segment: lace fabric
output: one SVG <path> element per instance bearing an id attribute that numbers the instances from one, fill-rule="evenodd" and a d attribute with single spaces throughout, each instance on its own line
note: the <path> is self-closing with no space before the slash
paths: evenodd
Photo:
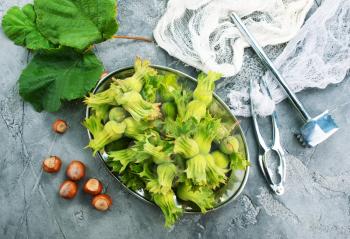
<path id="1" fill-rule="evenodd" d="M 298 92 L 306 88 L 317 88 L 324 89 L 330 84 L 340 83 L 345 78 L 350 66 L 350 24 L 350 2 L 346 0 L 329 0 L 323 2 L 316 12 L 308 19 L 299 32 L 297 36 L 288 43 L 280 55 L 276 58 L 274 62 L 293 92 Z M 229 104 L 235 114 L 243 116 L 250 116 L 249 99 L 249 95 L 246 89 L 248 86 L 248 81 L 243 80 L 241 83 L 230 88 L 227 95 Z M 268 71 L 263 77 L 267 82 L 275 103 L 280 102 L 287 97 Z M 263 108 L 257 108 L 257 112 L 262 115 L 270 114 L 271 105 L 266 104 Z M 228 82 L 234 79 L 227 79 Z M 268 102 L 266 98 L 263 102 Z"/>
<path id="2" fill-rule="evenodd" d="M 306 88 L 319 88 L 324 89 L 330 84 L 340 83 L 345 77 L 350 67 L 350 1 L 344 0 L 329 0 L 324 2 L 318 10 L 305 24 L 299 33 L 297 37 L 290 41 L 284 50 L 275 61 L 275 65 L 279 68 L 282 74 L 290 87 L 294 92 L 298 92 Z M 266 74 L 265 77 L 269 84 L 273 97 L 276 102 L 282 101 L 285 97 L 283 92 L 272 78 L 271 74 Z"/>
<path id="3" fill-rule="evenodd" d="M 232 110 L 236 115 L 249 116 L 249 81 L 248 77 L 235 76 L 241 70 L 244 57 L 244 50 L 248 45 L 232 22 L 229 18 L 230 12 L 235 11 L 243 18 L 246 25 L 261 45 L 272 45 L 290 41 L 275 61 L 276 66 L 278 67 L 293 91 L 299 91 L 308 87 L 324 88 L 331 83 L 337 83 L 343 80 L 350 65 L 349 38 L 350 27 L 348 23 L 350 19 L 349 6 L 349 1 L 343 0 L 326 0 L 316 12 L 304 25 L 299 32 L 306 15 L 313 4 L 313 0 L 216 0 L 186 1 L 170 0 L 166 12 L 160 20 L 154 31 L 154 36 L 158 44 L 171 55 L 194 67 L 206 72 L 212 70 L 223 73 L 227 78 L 218 85 L 219 94 L 224 95 Z M 285 97 L 277 82 L 271 78 L 270 73 L 265 76 L 275 102 L 281 102 Z M 264 97 L 259 90 L 254 90 L 255 97 L 266 103 L 257 108 L 257 114 L 268 115 L 273 109 L 273 102 Z M 248 72 L 242 75 L 260 78 L 262 74 L 255 76 L 255 63 L 249 62 L 243 70 Z"/>
<path id="4" fill-rule="evenodd" d="M 158 44 L 170 54 L 186 63 L 206 72 L 212 70 L 223 73 L 225 77 L 234 75 L 242 68 L 244 49 L 249 46 L 229 17 L 230 13 L 234 11 L 244 18 L 244 22 L 257 39 L 259 43 L 264 46 L 286 42 L 294 36 L 301 26 L 308 11 L 313 4 L 313 0 L 203 0 L 189 0 L 185 1 L 173 0 L 169 0 L 166 12 L 158 23 L 154 31 L 154 36 Z"/>

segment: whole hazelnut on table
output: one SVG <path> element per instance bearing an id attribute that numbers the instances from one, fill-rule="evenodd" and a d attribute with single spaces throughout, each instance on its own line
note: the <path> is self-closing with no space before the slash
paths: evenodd
<path id="1" fill-rule="evenodd" d="M 100 211 L 105 211 L 109 209 L 109 208 L 112 204 L 112 200 L 110 196 L 106 194 L 98 194 L 100 195 L 96 195 L 92 200 L 92 202 L 91 202 L 94 208 Z"/>
<path id="2" fill-rule="evenodd" d="M 70 180 L 65 180 L 60 186 L 59 191 L 59 195 L 63 198 L 67 199 L 71 199 L 75 197 L 77 193 L 77 184 L 74 182 Z"/>
<path id="3" fill-rule="evenodd" d="M 65 133 L 68 128 L 68 127 L 67 123 L 63 120 L 61 119 L 57 119 L 52 125 L 52 130 L 57 133 L 61 134 Z"/>
<path id="4" fill-rule="evenodd" d="M 93 178 L 90 178 L 90 179 L 86 181 L 83 187 L 83 191 L 91 195 L 97 195 L 101 193 L 103 188 L 103 186 L 101 182 L 97 179 Z"/>
<path id="5" fill-rule="evenodd" d="M 43 160 L 42 166 L 43 170 L 48 173 L 55 173 L 59 171 L 61 167 L 62 163 L 61 159 L 59 157 L 55 156 L 51 156 Z"/>
<path id="6" fill-rule="evenodd" d="M 77 160 L 72 160 L 74 161 L 71 161 L 69 165 L 68 165 L 66 170 L 66 174 L 68 178 L 74 181 L 77 181 L 81 179 L 85 176 L 85 166 L 82 162 Z"/>

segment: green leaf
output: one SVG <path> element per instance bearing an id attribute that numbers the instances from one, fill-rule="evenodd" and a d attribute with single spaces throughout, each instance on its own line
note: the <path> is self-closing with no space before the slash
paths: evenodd
<path id="1" fill-rule="evenodd" d="M 32 50 L 45 49 L 49 49 L 55 47 L 52 43 L 40 33 L 35 23 L 36 19 L 36 15 L 32 4 L 27 4 L 21 9 L 16 6 L 9 9 L 6 14 L 3 18 L 2 22 L 2 26 L 3 30 L 7 37 L 13 41 L 17 45 L 23 46 L 27 48 Z"/>
<path id="2" fill-rule="evenodd" d="M 75 48 L 82 50 L 94 43 L 99 43 L 109 38 L 117 31 L 118 25 L 116 21 L 116 0 L 86 0 L 82 1 L 74 0 L 35 0 L 34 3 L 35 12 L 37 13 L 37 24 L 39 29 L 48 39 L 54 43 Z"/>
<path id="3" fill-rule="evenodd" d="M 22 73 L 19 80 L 19 92 L 24 100 L 30 102 L 37 111 L 41 111 L 43 110 L 51 112 L 57 111 L 60 107 L 63 100 L 71 100 L 83 97 L 86 93 L 94 87 L 103 71 L 103 66 L 93 52 L 88 52 L 83 55 L 67 49 L 65 51 L 57 52 L 50 54 L 36 54 L 32 60 Z"/>

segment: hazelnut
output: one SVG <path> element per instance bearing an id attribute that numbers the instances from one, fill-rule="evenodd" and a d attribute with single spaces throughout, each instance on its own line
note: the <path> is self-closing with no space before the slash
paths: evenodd
<path id="1" fill-rule="evenodd" d="M 87 193 L 92 195 L 96 195 L 101 193 L 103 188 L 102 183 L 98 180 L 94 178 L 90 178 L 90 179 L 86 181 L 83 187 L 83 191 Z"/>
<path id="2" fill-rule="evenodd" d="M 65 180 L 60 186 L 59 191 L 59 195 L 63 198 L 67 199 L 71 199 L 75 197 L 77 193 L 77 184 L 74 182 L 69 180 Z"/>
<path id="3" fill-rule="evenodd" d="M 112 200 L 110 196 L 106 194 L 99 194 L 101 195 L 96 195 L 92 200 L 92 204 L 94 208 L 100 211 L 105 211 L 109 209 L 109 208 L 112 204 Z"/>
<path id="4" fill-rule="evenodd" d="M 67 166 L 66 173 L 67 177 L 72 180 L 75 181 L 77 181 L 81 179 L 85 176 L 85 165 L 80 161 L 74 160 Z"/>
<path id="5" fill-rule="evenodd" d="M 54 132 L 61 134 L 65 133 L 68 128 L 68 127 L 67 123 L 63 120 L 62 119 L 58 119 L 52 124 L 52 128 Z"/>
<path id="6" fill-rule="evenodd" d="M 59 157 L 55 156 L 51 156 L 43 160 L 42 166 L 43 170 L 48 173 L 55 173 L 59 171 L 61 167 L 62 163 L 61 159 Z"/>

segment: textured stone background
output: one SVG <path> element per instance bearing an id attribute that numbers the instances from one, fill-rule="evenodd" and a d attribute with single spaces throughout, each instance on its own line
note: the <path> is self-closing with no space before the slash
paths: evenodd
<path id="1" fill-rule="evenodd" d="M 0 191 L 0 238 L 173 238 L 344 238 L 350 238 L 350 157 L 347 151 L 350 137 L 350 80 L 344 80 L 342 84 L 330 86 L 325 90 L 307 90 L 298 94 L 312 114 L 317 114 L 328 108 L 335 117 L 341 129 L 336 135 L 322 145 L 312 149 L 304 149 L 298 145 L 293 135 L 301 123 L 287 101 L 277 106 L 280 117 L 283 143 L 289 155 L 287 160 L 288 166 L 287 191 L 281 198 L 271 194 L 267 187 L 256 163 L 256 147 L 249 119 L 242 119 L 242 126 L 246 134 L 250 148 L 252 163 L 248 184 L 239 198 L 222 209 L 206 215 L 185 215 L 172 230 L 166 230 L 163 226 L 163 218 L 159 209 L 145 204 L 123 190 L 108 174 L 101 163 L 93 158 L 90 151 L 83 149 L 88 142 L 86 133 L 80 123 L 84 116 L 84 108 L 81 102 L 66 104 L 61 112 L 54 114 L 35 112 L 30 105 L 22 102 L 18 95 L 17 80 L 21 71 L 27 63 L 28 53 L 23 48 L 13 45 L 0 31 L 0 70 L 1 74 L 0 103 Z M 63 168 L 72 159 L 82 159 L 88 166 L 88 175 L 100 178 L 115 201 L 112 209 L 106 213 L 100 213 L 90 207 L 90 198 L 80 193 L 73 201 L 68 202 L 58 197 L 57 190 L 64 177 L 64 169 L 56 176 L 42 174 L 40 166 L 43 158 L 49 153 L 51 147 L 51 154 L 60 155 L 64 162 Z M 97 46 L 96 50 L 108 71 L 131 64 L 136 55 L 151 59 L 153 63 L 170 66 L 195 75 L 195 71 L 172 58 L 153 44 L 120 40 L 112 40 Z M 166 6 L 166 1 L 156 0 L 120 0 L 119 7 L 120 34 L 140 35 L 151 36 L 152 30 Z M 56 138 L 50 129 L 51 123 L 58 117 L 66 119 L 72 128 L 64 135 Z M 255 66 L 245 74 L 263 75 L 264 70 L 248 48 L 245 61 Z M 0 0 L 0 18 L 12 4 L 22 5 L 28 1 Z M 275 56 L 282 50 L 283 46 L 267 48 L 270 55 Z M 225 89 L 221 88 L 217 92 L 225 98 Z M 317 0 L 313 12 L 322 1 Z"/>

